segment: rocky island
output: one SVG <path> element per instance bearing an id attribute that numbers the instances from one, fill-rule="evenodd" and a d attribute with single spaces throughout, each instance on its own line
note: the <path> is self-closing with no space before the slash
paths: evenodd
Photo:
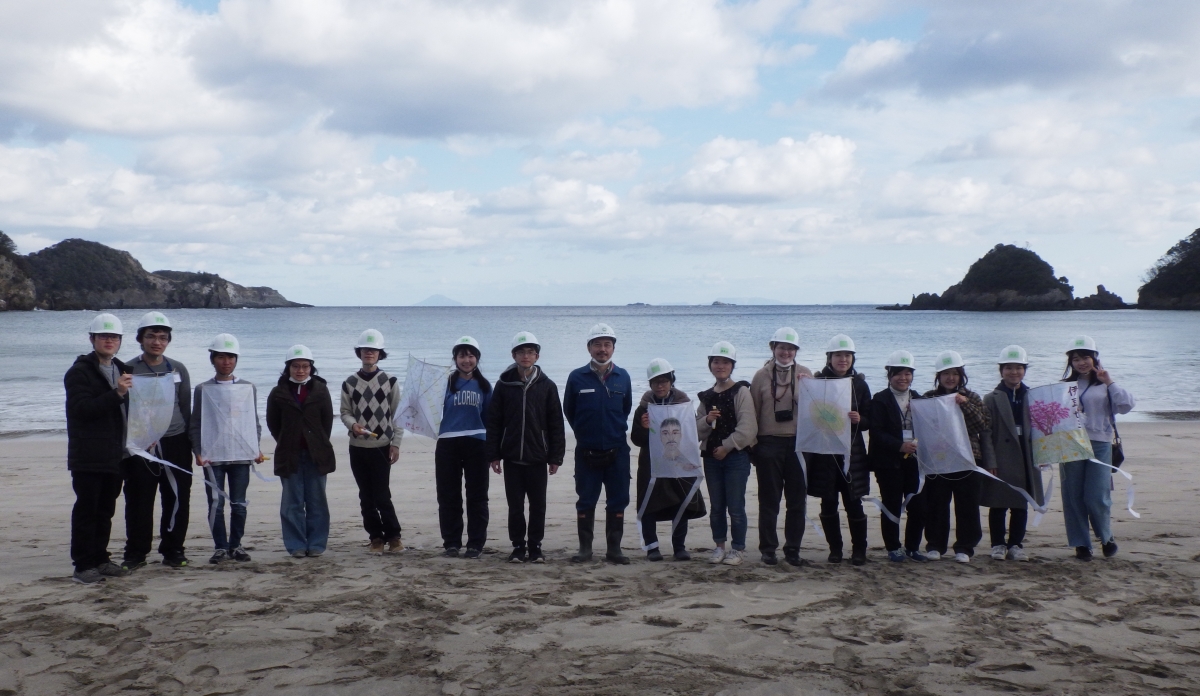
<path id="1" fill-rule="evenodd" d="M 266 308 L 311 306 L 289 301 L 271 287 L 242 287 L 215 274 L 164 270 L 150 273 L 130 254 L 98 243 L 79 239 L 68 239 L 29 255 L 19 255 L 10 237 L 0 231 L 0 310 L 64 310 L 137 308 L 160 309 L 187 308 Z"/>
<path id="2" fill-rule="evenodd" d="M 1172 247 L 1146 274 L 1146 283 L 1139 288 L 1138 308 L 1147 309 L 1165 309 L 1200 310 L 1200 228 Z"/>
<path id="3" fill-rule="evenodd" d="M 962 281 L 939 294 L 922 293 L 914 296 L 908 305 L 881 306 L 877 309 L 892 310 L 1030 311 L 1043 311 L 1085 309 L 1124 309 L 1132 307 L 1100 285 L 1094 295 L 1075 299 L 1073 288 L 1066 277 L 1056 277 L 1052 267 L 1032 251 L 1011 245 L 998 244 L 970 266 Z"/>

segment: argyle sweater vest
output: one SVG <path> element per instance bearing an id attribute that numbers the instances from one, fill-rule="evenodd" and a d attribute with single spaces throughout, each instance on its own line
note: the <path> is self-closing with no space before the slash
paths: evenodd
<path id="1" fill-rule="evenodd" d="M 378 439 L 367 436 L 357 437 L 351 436 L 352 440 L 372 441 L 369 446 L 375 442 L 384 443 L 391 442 L 395 434 L 392 420 L 394 416 L 394 404 L 398 396 L 397 378 L 389 376 L 382 370 L 377 370 L 368 381 L 363 379 L 357 374 L 351 375 L 342 385 L 343 398 L 348 399 L 352 416 L 363 428 L 377 435 Z"/>

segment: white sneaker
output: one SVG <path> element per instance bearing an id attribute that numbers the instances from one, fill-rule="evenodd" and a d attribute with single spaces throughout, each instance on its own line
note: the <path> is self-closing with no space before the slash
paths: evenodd
<path id="1" fill-rule="evenodd" d="M 927 550 L 924 555 L 928 561 L 937 561 L 941 559 L 942 555 L 938 551 L 934 550 Z"/>
<path id="2" fill-rule="evenodd" d="M 954 561 L 961 563 L 970 563 L 971 557 L 965 553 L 956 553 L 954 557 Z"/>
<path id="3" fill-rule="evenodd" d="M 725 560 L 727 554 L 725 549 L 717 546 L 713 551 L 710 557 L 709 562 L 712 564 L 718 564 Z"/>
<path id="4" fill-rule="evenodd" d="M 1001 561 L 1005 560 L 1008 554 L 1008 548 L 1004 545 L 994 545 L 991 550 L 991 558 L 994 560 Z"/>
<path id="5" fill-rule="evenodd" d="M 744 552 L 735 549 L 729 551 L 723 561 L 724 564 L 734 566 L 742 564 Z"/>
<path id="6" fill-rule="evenodd" d="M 1013 546 L 1008 549 L 1008 559 L 1015 561 L 1028 561 L 1028 557 L 1022 546 Z"/>

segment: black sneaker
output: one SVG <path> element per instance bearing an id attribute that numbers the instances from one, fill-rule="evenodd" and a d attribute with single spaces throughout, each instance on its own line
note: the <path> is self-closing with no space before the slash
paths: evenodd
<path id="1" fill-rule="evenodd" d="M 460 552 L 458 547 L 452 547 L 444 549 L 443 554 L 444 557 L 453 558 L 459 558 Z"/>
<path id="2" fill-rule="evenodd" d="M 1092 551 L 1089 547 L 1076 547 L 1076 559 L 1083 561 L 1091 561 L 1093 557 Z"/>
<path id="3" fill-rule="evenodd" d="M 223 549 L 216 549 L 214 553 L 209 560 L 209 564 L 218 564 L 229 559 L 229 554 L 227 550 Z"/>
<path id="4" fill-rule="evenodd" d="M 73 574 L 72 580 L 78 583 L 87 585 L 101 583 L 105 582 L 106 578 L 100 574 L 97 569 L 92 568 L 85 570 L 76 570 Z"/>
<path id="5" fill-rule="evenodd" d="M 532 563 L 545 564 L 545 557 L 540 547 L 530 547 L 528 554 L 528 562 Z"/>
<path id="6" fill-rule="evenodd" d="M 663 561 L 663 556 L 661 552 L 658 548 L 654 548 L 647 552 L 647 557 L 649 561 L 654 562 Z"/>
<path id="7" fill-rule="evenodd" d="M 108 577 L 123 577 L 129 575 L 129 571 L 109 561 L 105 561 L 96 568 L 100 575 Z"/>
<path id="8" fill-rule="evenodd" d="M 243 547 L 239 546 L 230 552 L 230 556 L 234 561 L 243 562 L 251 561 L 250 555 L 245 551 Z"/>
<path id="9" fill-rule="evenodd" d="M 465 558 L 470 559 L 479 559 L 482 554 L 482 550 L 480 549 L 468 547 L 464 555 Z"/>
<path id="10" fill-rule="evenodd" d="M 804 561 L 800 558 L 798 550 L 785 550 L 785 558 L 786 562 L 793 566 L 798 567 L 803 565 Z"/>
<path id="11" fill-rule="evenodd" d="M 836 564 L 841 563 L 843 559 L 843 555 L 841 549 L 837 550 L 831 550 L 829 554 L 827 559 L 829 563 Z"/>
<path id="12" fill-rule="evenodd" d="M 527 556 L 527 551 L 525 547 L 515 547 L 508 557 L 508 563 L 522 563 L 526 562 Z"/>
<path id="13" fill-rule="evenodd" d="M 762 562 L 768 565 L 773 566 L 778 564 L 778 558 L 774 552 L 764 552 L 761 556 Z"/>
<path id="14" fill-rule="evenodd" d="M 128 572 L 131 572 L 137 569 L 145 567 L 147 564 L 146 558 L 140 559 L 127 559 L 122 562 L 121 568 Z"/>
<path id="15" fill-rule="evenodd" d="M 675 550 L 673 556 L 676 561 L 691 561 L 691 556 L 686 548 Z"/>
<path id="16" fill-rule="evenodd" d="M 189 563 L 188 558 L 181 556 L 177 557 L 172 557 L 164 558 L 163 563 L 164 566 L 177 569 L 187 567 Z"/>
<path id="17" fill-rule="evenodd" d="M 1102 549 L 1103 556 L 1106 558 L 1110 558 L 1114 556 L 1118 553 L 1118 546 L 1114 539 L 1103 544 Z"/>

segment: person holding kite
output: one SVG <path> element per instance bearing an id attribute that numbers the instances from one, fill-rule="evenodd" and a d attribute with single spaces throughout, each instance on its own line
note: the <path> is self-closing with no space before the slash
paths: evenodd
<path id="1" fill-rule="evenodd" d="M 914 356 L 906 350 L 896 350 L 885 361 L 889 387 L 873 395 L 870 411 L 871 434 L 868 458 L 879 488 L 881 501 L 885 511 L 880 518 L 881 533 L 891 562 L 904 562 L 907 558 L 921 563 L 929 559 L 919 550 L 927 516 L 926 494 L 920 487 L 919 465 L 916 457 L 917 443 L 913 436 L 913 424 L 910 406 L 913 395 L 911 388 L 915 366 Z M 899 519 L 903 512 L 907 513 L 904 542 L 901 546 Z"/>
<path id="2" fill-rule="evenodd" d="M 452 354 L 456 369 L 448 377 L 438 438 L 435 450 L 435 476 L 440 528 L 445 556 L 456 558 L 462 545 L 463 523 L 463 489 L 465 481 L 467 526 L 466 559 L 480 559 L 486 538 L 489 519 L 488 497 L 489 483 L 489 462 L 486 450 L 486 419 L 492 395 L 492 386 L 477 367 L 482 353 L 478 343 L 472 336 L 463 336 L 453 345 Z"/>
<path id="3" fill-rule="evenodd" d="M 696 482 L 696 477 L 655 478 L 653 488 L 648 490 L 652 477 L 651 450 L 650 441 L 652 425 L 648 405 L 689 404 L 690 400 L 687 394 L 675 387 L 676 376 L 673 367 L 665 359 L 654 359 L 646 370 L 651 389 L 644 393 L 634 414 L 630 437 L 633 444 L 639 448 L 636 486 L 640 525 L 644 544 L 648 547 L 647 557 L 651 562 L 664 560 L 658 545 L 657 522 L 671 522 L 680 517 L 672 532 L 673 557 L 678 561 L 688 561 L 691 557 L 686 548 L 687 520 L 703 517 L 706 513 L 702 495 L 697 491 L 679 516 L 680 509 Z M 673 469 L 698 471 L 699 467 L 684 456 L 680 446 L 683 435 L 682 423 L 677 419 L 669 418 L 659 423 L 657 436 L 661 439 L 663 460 Z"/>

